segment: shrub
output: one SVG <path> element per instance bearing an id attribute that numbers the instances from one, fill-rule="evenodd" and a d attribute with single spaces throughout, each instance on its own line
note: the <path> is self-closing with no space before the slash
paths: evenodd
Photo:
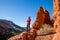
<path id="1" fill-rule="evenodd" d="M 54 31 L 53 27 L 50 26 L 52 25 L 46 24 L 42 25 L 42 27 L 37 31 L 37 35 L 44 34 L 52 33 Z"/>

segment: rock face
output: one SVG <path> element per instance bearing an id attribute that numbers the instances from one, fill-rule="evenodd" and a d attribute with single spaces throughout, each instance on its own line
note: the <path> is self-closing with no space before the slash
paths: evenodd
<path id="1" fill-rule="evenodd" d="M 60 23 L 60 1 L 58 0 L 54 0 L 54 6 L 53 4 L 54 7 L 53 12 L 53 16 L 54 24 L 54 28 L 57 29 L 57 28 Z"/>
<path id="2" fill-rule="evenodd" d="M 10 39 L 7 40 L 35 40 L 36 35 L 36 31 L 33 29 L 29 32 L 31 33 L 23 32 L 20 34 L 10 38 Z"/>
<path id="3" fill-rule="evenodd" d="M 56 29 L 56 33 L 53 38 L 53 40 L 60 40 L 60 27 Z"/>
<path id="4" fill-rule="evenodd" d="M 53 16 L 54 24 L 54 28 L 56 32 L 56 33 L 53 38 L 53 40 L 60 40 L 60 0 L 54 0 L 54 11 Z"/>
<path id="5" fill-rule="evenodd" d="M 50 19 L 49 12 L 47 10 L 43 11 L 45 10 L 41 7 L 40 6 L 39 10 L 36 15 L 36 19 L 32 26 L 33 29 L 38 29 L 42 26 L 40 25 L 46 24 L 50 24 Z"/>

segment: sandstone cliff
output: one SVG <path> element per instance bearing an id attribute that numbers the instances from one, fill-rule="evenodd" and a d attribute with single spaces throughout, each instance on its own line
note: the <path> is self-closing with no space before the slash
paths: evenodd
<path id="1" fill-rule="evenodd" d="M 40 25 L 46 24 L 50 24 L 51 23 L 49 13 L 48 11 L 43 9 L 44 8 L 40 7 L 39 10 L 36 15 L 36 19 L 32 26 L 33 29 L 38 29 L 42 26 Z"/>
<path id="2" fill-rule="evenodd" d="M 53 9 L 54 7 L 53 12 L 53 16 L 54 24 L 54 28 L 56 32 L 56 33 L 53 38 L 53 40 L 60 40 L 60 5 L 59 7 L 60 3 L 60 0 L 53 0 L 54 2 Z"/>

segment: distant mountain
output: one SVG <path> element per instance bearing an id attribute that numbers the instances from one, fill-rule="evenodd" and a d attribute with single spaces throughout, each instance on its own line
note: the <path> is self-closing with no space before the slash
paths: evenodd
<path id="1" fill-rule="evenodd" d="M 14 34 L 10 32 L 5 28 L 4 29 L 1 25 L 0 27 L 0 40 L 6 40 L 11 37 L 15 35 Z"/>
<path id="2" fill-rule="evenodd" d="M 7 20 L 0 19 L 0 39 L 3 40 L 10 38 L 12 36 L 19 34 L 24 31 L 25 31 L 27 30 L 23 27 L 17 25 L 11 21 Z"/>
<path id="3" fill-rule="evenodd" d="M 27 27 L 23 27 L 25 29 L 26 29 L 27 32 Z M 30 27 L 30 31 L 32 28 L 33 27 Z"/>
<path id="4" fill-rule="evenodd" d="M 7 20 L 0 19 L 0 26 L 6 29 L 11 32 L 16 33 L 20 33 L 27 30 L 24 29 L 24 28 L 17 25 L 11 21 Z"/>

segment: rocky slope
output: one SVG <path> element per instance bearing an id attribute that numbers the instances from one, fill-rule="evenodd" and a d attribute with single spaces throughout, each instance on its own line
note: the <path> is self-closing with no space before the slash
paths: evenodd
<path id="1" fill-rule="evenodd" d="M 6 40 L 11 37 L 15 35 L 9 31 L 5 28 L 4 29 L 1 25 L 0 27 L 0 40 Z"/>
<path id="2" fill-rule="evenodd" d="M 5 20 L 0 19 L 0 26 L 2 26 L 4 28 L 8 29 L 9 31 L 16 32 L 20 32 L 25 31 L 25 29 L 15 24 L 11 21 Z"/>
<path id="3" fill-rule="evenodd" d="M 6 38 L 10 38 L 12 36 L 19 34 L 24 31 L 27 31 L 25 29 L 15 24 L 11 21 L 0 19 L 0 37 L 1 35 L 0 40 L 2 37 L 2 39 L 6 37 Z"/>

